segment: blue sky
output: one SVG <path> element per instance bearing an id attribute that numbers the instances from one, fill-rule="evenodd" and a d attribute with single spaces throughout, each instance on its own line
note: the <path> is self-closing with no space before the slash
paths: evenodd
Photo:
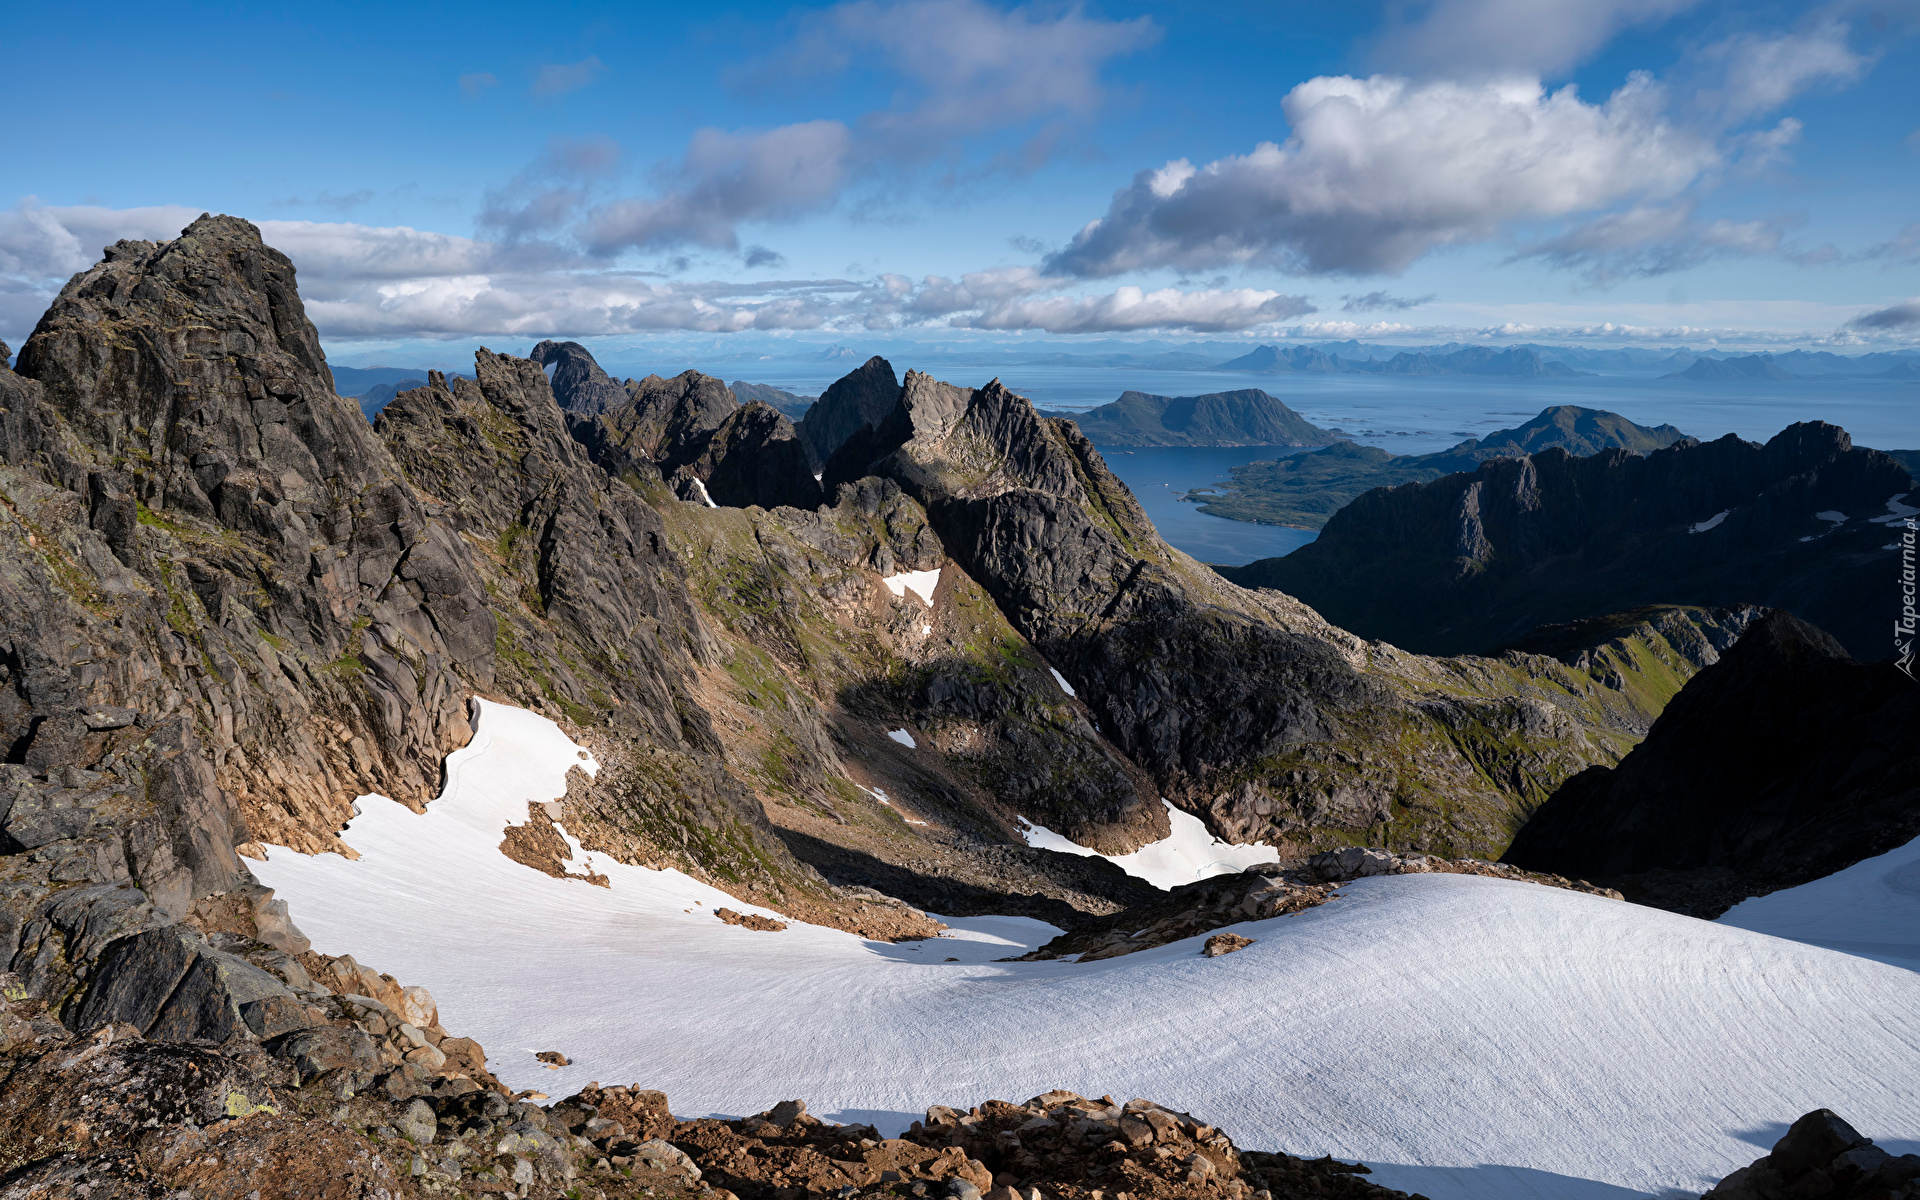
<path id="1" fill-rule="evenodd" d="M 751 346 L 889 339 L 1525 340 L 1665 344 L 1885 346 L 1920 342 L 1920 4 L 1729 5 L 1703 0 L 1454 0 L 1392 5 L 997 5 L 978 0 L 857 1 L 834 5 L 307 6 L 292 14 L 247 6 L 50 6 L 13 13 L 0 100 L 15 118 L 0 187 L 0 334 L 17 346 L 60 283 L 115 237 L 167 237 L 203 209 L 247 216 L 296 261 L 312 315 L 337 361 L 455 360 L 470 343 L 508 348 L 544 336 Z"/>

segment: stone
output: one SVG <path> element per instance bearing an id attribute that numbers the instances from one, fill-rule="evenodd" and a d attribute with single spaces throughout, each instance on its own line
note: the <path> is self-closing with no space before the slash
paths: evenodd
<path id="1" fill-rule="evenodd" d="M 437 1117 L 432 1107 L 423 1099 L 416 1098 L 399 1110 L 393 1123 L 395 1128 L 405 1137 L 416 1145 L 428 1145 L 434 1142 L 437 1131 Z"/>
<path id="2" fill-rule="evenodd" d="M 830 385 L 799 422 L 797 429 L 819 464 L 825 465 L 839 447 L 864 426 L 879 427 L 899 402 L 901 386 L 893 366 L 883 358 L 875 355 L 860 367 Z"/>
<path id="3" fill-rule="evenodd" d="M 784 1128 L 790 1126 L 806 1113 L 806 1104 L 804 1100 L 785 1100 L 776 1105 L 767 1116 L 772 1124 Z"/>
<path id="4" fill-rule="evenodd" d="M 1210 936 L 1203 945 L 1202 954 L 1207 957 L 1216 957 L 1236 951 L 1252 944 L 1257 940 L 1230 933 L 1222 933 Z"/>
<path id="5" fill-rule="evenodd" d="M 681 1175 L 691 1182 L 698 1182 L 702 1177 L 702 1171 L 688 1155 L 665 1140 L 653 1138 L 639 1144 L 633 1152 L 632 1158 L 660 1170 Z"/>
<path id="6" fill-rule="evenodd" d="M 195 932 L 176 925 L 117 940 L 102 952 L 89 989 L 77 1006 L 70 1005 L 66 1025 L 83 1034 L 107 1023 L 125 1022 L 144 1032 L 151 1027 L 198 957 L 202 943 Z"/>
<path id="7" fill-rule="evenodd" d="M 265 1043 L 269 1052 L 292 1063 L 303 1084 L 315 1077 L 329 1071 L 369 1071 L 377 1064 L 379 1056 L 373 1040 L 359 1030 L 328 1025 L 282 1035 Z"/>
<path id="8" fill-rule="evenodd" d="M 1809 1171 L 1825 1167 L 1846 1151 L 1868 1143 L 1866 1139 L 1830 1109 L 1819 1109 L 1806 1114 L 1796 1120 L 1782 1139 L 1776 1143 L 1770 1156 L 1773 1164 L 1790 1183 Z"/>
<path id="9" fill-rule="evenodd" d="M 538 344 L 528 354 L 529 361 L 554 368 L 550 377 L 553 396 L 564 411 L 584 416 L 594 416 L 619 406 L 629 398 L 626 391 L 603 371 L 586 348 L 575 342 L 559 342 L 548 340 Z"/>
<path id="10" fill-rule="evenodd" d="M 247 1028 L 258 1038 L 264 1041 L 291 1032 L 326 1023 L 323 1016 L 290 996 L 271 995 L 260 999 L 241 1004 L 240 1013 Z"/>
<path id="11" fill-rule="evenodd" d="M 955 1200 L 983 1200 L 983 1195 L 980 1189 L 972 1182 L 962 1177 L 954 1177 L 945 1186 L 945 1194 Z"/>

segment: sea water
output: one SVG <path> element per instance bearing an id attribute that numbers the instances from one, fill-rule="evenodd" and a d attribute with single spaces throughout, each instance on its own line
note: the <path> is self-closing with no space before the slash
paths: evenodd
<path id="1" fill-rule="evenodd" d="M 1315 425 L 1396 454 L 1424 454 L 1524 422 L 1549 406 L 1572 405 L 1616 412 L 1642 425 L 1672 424 L 1705 441 L 1730 433 L 1761 442 L 1797 421 L 1821 420 L 1846 428 L 1858 445 L 1887 449 L 1920 448 L 1920 383 L 1867 379 L 1817 379 L 1786 381 L 1695 381 L 1631 374 L 1532 379 L 1468 376 L 1282 375 L 983 361 L 945 360 L 925 366 L 930 374 L 958 385 L 978 387 L 995 378 L 1044 409 L 1073 413 L 1113 401 L 1126 389 L 1176 397 L 1256 387 L 1274 395 Z M 1232 565 L 1289 552 L 1313 538 L 1313 532 L 1239 522 L 1198 513 L 1196 503 L 1177 499 L 1193 489 L 1225 483 L 1234 465 L 1293 452 L 1284 448 L 1101 448 L 1168 542 L 1204 561 Z M 765 383 L 815 395 L 857 363 L 769 361 L 696 365 L 723 378 Z"/>

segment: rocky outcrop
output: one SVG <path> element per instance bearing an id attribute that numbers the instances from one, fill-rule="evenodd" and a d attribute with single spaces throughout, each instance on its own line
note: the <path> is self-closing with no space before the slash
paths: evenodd
<path id="1" fill-rule="evenodd" d="M 1121 956 L 1197 936 L 1225 925 L 1292 915 L 1336 898 L 1339 885 L 1356 879 L 1401 874 L 1463 874 L 1513 880 L 1621 899 L 1620 892 L 1559 876 L 1522 870 L 1506 864 L 1472 859 L 1451 860 L 1425 854 L 1401 854 L 1380 848 L 1349 847 L 1323 852 L 1295 865 L 1263 864 L 1236 874 L 1220 875 L 1176 887 L 1143 903 L 1112 913 L 1084 919 L 1075 928 L 1013 961 L 1046 961 L 1076 954 L 1081 962 Z M 1232 950 L 1252 943 L 1241 938 Z"/>
<path id="2" fill-rule="evenodd" d="M 549 376 L 554 397 L 564 411 L 583 417 L 593 417 L 621 406 L 628 398 L 625 390 L 605 373 L 585 347 L 575 342 L 559 342 L 548 340 L 537 344 L 528 355 L 529 359 L 540 366 L 553 368 Z"/>
<path id="3" fill-rule="evenodd" d="M 702 496 L 716 505 L 738 507 L 744 506 L 814 508 L 824 502 L 822 488 L 814 476 L 811 456 L 789 419 L 765 404 L 756 402 L 737 408 L 708 439 L 698 456 L 674 470 L 667 481 L 678 493 L 684 480 L 701 480 Z"/>
<path id="4" fill-rule="evenodd" d="M 1914 487 L 1904 467 L 1882 452 L 1854 447 L 1845 431 L 1818 421 L 1792 425 L 1762 446 L 1729 435 L 1709 444 L 1688 440 L 1642 455 L 1616 449 L 1578 458 L 1557 449 L 1494 461 L 1438 480 L 1367 492 L 1336 512 L 1316 541 L 1287 556 L 1229 570 L 1235 581 L 1296 596 L 1344 628 L 1426 654 L 1482 652 L 1540 624 L 1583 619 L 1655 603 L 1732 607 L 1749 603 L 1786 609 L 1830 632 L 1858 656 L 1877 658 L 1889 653 L 1887 586 L 1895 557 L 1887 536 L 1888 501 Z"/>
<path id="5" fill-rule="evenodd" d="M 1692 678 L 1659 716 L 1646 739 L 1615 767 L 1594 767 L 1564 783 L 1522 828 L 1503 858 L 1522 867 L 1610 882 L 1643 901 L 1711 918 L 1741 899 L 1821 877 L 1920 837 L 1920 757 L 1909 734 L 1920 725 L 1920 691 L 1889 663 L 1855 663 L 1833 639 L 1786 613 L 1775 612 L 1756 624 L 1716 662 Z"/>
<path id="6" fill-rule="evenodd" d="M 1592 762 L 1611 762 L 1638 734 L 1595 700 L 1588 682 L 1536 657 L 1516 662 L 1426 660 L 1354 638 L 1283 595 L 1238 589 L 1160 541 L 1134 499 L 1071 422 L 1047 419 L 997 382 L 975 392 L 908 372 L 900 405 L 881 427 L 844 445 L 828 468 L 827 481 L 867 474 L 889 477 L 923 503 L 948 552 L 987 589 L 1009 620 L 1074 687 L 1107 739 L 1150 775 L 1164 796 L 1204 817 L 1221 836 L 1306 850 L 1334 832 L 1450 855 L 1498 853 L 1523 815 L 1568 775 Z"/>
<path id="7" fill-rule="evenodd" d="M 413 493 L 354 406 L 338 397 L 295 288 L 292 266 L 243 221 L 203 216 L 171 243 L 122 242 L 65 287 L 20 353 L 20 374 L 39 398 L 38 453 L 10 481 L 12 520 L 29 523 L 0 551 L 30 558 L 0 592 L 14 667 L 6 737 L 15 742 L 56 711 L 92 702 L 154 714 L 190 714 L 221 787 L 233 792 L 256 837 L 314 849 L 329 845 L 354 795 L 378 785 L 416 805 L 436 794 L 441 755 L 466 741 L 465 690 L 492 679 L 494 627 L 466 550 Z"/>
<path id="8" fill-rule="evenodd" d="M 900 384 L 892 365 L 883 358 L 875 356 L 830 386 L 799 422 L 798 432 L 811 450 L 817 463 L 824 466 L 843 443 L 866 426 L 880 426 L 892 412 L 900 397 Z"/>
<path id="9" fill-rule="evenodd" d="M 1813 1196 L 1827 1197 L 1833 1200 L 1899 1200 L 1920 1195 L 1920 1154 L 1890 1155 L 1830 1110 L 1820 1108 L 1797 1119 L 1768 1155 L 1726 1177 L 1707 1194 L 1708 1200 L 1777 1200 Z"/>

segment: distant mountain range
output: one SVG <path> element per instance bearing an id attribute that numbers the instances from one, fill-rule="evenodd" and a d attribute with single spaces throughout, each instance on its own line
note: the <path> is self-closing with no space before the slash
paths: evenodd
<path id="1" fill-rule="evenodd" d="M 1520 377 L 1571 377 L 1591 373 L 1579 371 L 1560 361 L 1545 358 L 1535 349 L 1518 347 L 1499 350 L 1475 345 L 1445 352 L 1401 351 L 1386 359 L 1349 359 L 1312 347 L 1260 346 L 1250 353 L 1217 365 L 1213 370 L 1267 373 L 1300 372 L 1325 373 L 1363 373 L 1397 375 L 1446 375 L 1455 374 Z"/>
<path id="2" fill-rule="evenodd" d="M 1319 529 L 1340 507 L 1373 488 L 1434 480 L 1457 471 L 1470 471 L 1489 458 L 1522 456 L 1557 446 L 1582 457 L 1613 447 L 1643 453 L 1674 444 L 1687 435 L 1674 426 L 1642 427 L 1615 413 L 1572 406 L 1549 407 L 1524 424 L 1460 443 L 1450 449 L 1425 455 L 1396 456 L 1377 448 L 1342 442 L 1314 452 L 1279 459 L 1258 461 L 1232 468 L 1233 482 L 1223 494 L 1209 497 L 1207 488 L 1189 494 L 1189 498 L 1206 498 L 1199 511 L 1213 515 L 1257 523 Z"/>
<path id="3" fill-rule="evenodd" d="M 1286 556 L 1218 570 L 1238 584 L 1280 589 L 1357 634 L 1428 654 L 1486 652 L 1542 624 L 1575 621 L 1652 604 L 1781 607 L 1821 627 L 1864 660 L 1889 656 L 1899 550 L 1892 522 L 1910 509 L 1913 481 L 1901 461 L 1880 451 L 1854 447 L 1845 430 L 1819 421 L 1792 425 L 1762 446 L 1731 435 L 1704 444 L 1689 438 L 1643 455 L 1619 448 L 1580 458 L 1557 446 L 1520 458 L 1500 457 L 1432 481 L 1370 491 L 1335 512 L 1317 540 Z"/>
<path id="4" fill-rule="evenodd" d="M 766 404 L 795 422 L 799 422 L 817 400 L 817 396 L 802 395 L 770 385 L 735 380 L 729 386 L 738 399 L 744 404 L 757 401 Z"/>
<path id="5" fill-rule="evenodd" d="M 1339 435 L 1311 424 L 1280 400 L 1257 388 L 1183 397 L 1169 397 L 1128 390 L 1115 401 L 1084 413 L 1049 412 L 1043 415 L 1076 421 L 1084 435 L 1096 445 L 1217 447 L 1224 446 L 1326 446 L 1339 440 Z"/>

